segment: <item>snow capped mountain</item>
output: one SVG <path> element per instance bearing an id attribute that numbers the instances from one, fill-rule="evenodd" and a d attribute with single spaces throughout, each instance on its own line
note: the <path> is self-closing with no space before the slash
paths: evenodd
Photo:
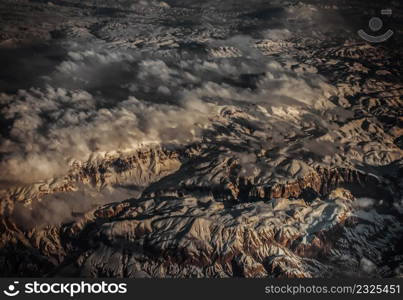
<path id="1" fill-rule="evenodd" d="M 403 99 L 401 26 L 394 26 L 396 36 L 385 44 L 368 44 L 356 35 L 356 27 L 366 20 L 360 13 L 372 8 L 356 1 L 250 1 L 247 6 L 244 1 L 91 1 L 7 1 L 0 3 L 2 29 L 0 33 L 0 61 L 5 67 L 0 72 L 0 272 L 4 276 L 171 277 L 320 277 L 363 276 L 395 277 L 403 274 L 402 132 Z M 397 5 L 393 14 L 402 15 L 402 9 Z"/>

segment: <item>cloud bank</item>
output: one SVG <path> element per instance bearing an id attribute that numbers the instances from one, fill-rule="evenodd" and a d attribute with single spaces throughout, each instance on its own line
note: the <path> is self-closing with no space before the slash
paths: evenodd
<path id="1" fill-rule="evenodd" d="M 242 49 L 244 56 L 232 59 L 228 58 L 203 60 L 198 58 L 181 60 L 140 55 L 127 51 L 110 50 L 104 47 L 72 44 L 66 46 L 66 57 L 46 76 L 41 77 L 41 85 L 9 94 L 0 94 L 1 116 L 9 125 L 0 141 L 0 179 L 13 182 L 28 183 L 65 174 L 71 160 L 85 161 L 95 153 L 132 149 L 149 144 L 170 144 L 181 145 L 198 140 L 224 107 L 234 106 L 245 107 L 251 104 L 257 104 L 276 109 L 281 114 L 281 107 L 303 107 L 315 110 L 328 108 L 332 89 L 320 76 L 310 73 L 298 73 L 279 63 L 262 56 L 256 56 L 256 51 L 249 47 L 244 37 L 234 37 L 227 41 L 232 45 Z"/>

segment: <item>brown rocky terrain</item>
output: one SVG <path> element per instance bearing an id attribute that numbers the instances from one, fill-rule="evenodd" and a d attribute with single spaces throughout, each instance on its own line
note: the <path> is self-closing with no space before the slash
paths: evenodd
<path id="1" fill-rule="evenodd" d="M 375 8 L 353 1 L 329 1 L 325 4 L 314 1 L 254 1 L 246 7 L 241 1 L 205 3 L 174 1 L 38 1 L 19 0 L 1 2 L 0 58 L 8 68 L 0 72 L 0 275 L 5 276 L 137 277 L 337 277 L 345 276 L 398 277 L 403 275 L 403 165 L 402 130 L 403 100 L 401 23 L 389 22 L 397 34 L 385 44 L 369 44 L 356 36 L 356 30 L 368 17 L 359 13 Z M 402 8 L 395 2 L 393 15 L 402 16 Z"/>

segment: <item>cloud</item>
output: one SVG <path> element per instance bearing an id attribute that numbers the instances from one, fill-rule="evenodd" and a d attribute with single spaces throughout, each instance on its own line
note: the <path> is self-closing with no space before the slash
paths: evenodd
<path id="1" fill-rule="evenodd" d="M 85 91 L 70 91 L 48 87 L 45 91 L 34 89 L 23 91 L 13 97 L 3 95 L 1 99 L 8 104 L 10 108 L 3 111 L 3 116 L 14 121 L 9 133 L 9 139 L 2 139 L 1 148 L 3 158 L 1 162 L 2 177 L 19 181 L 33 181 L 62 174 L 65 170 L 67 162 L 73 159 L 87 160 L 92 153 L 131 149 L 137 149 L 141 144 L 180 143 L 186 143 L 195 140 L 198 128 L 196 124 L 208 123 L 208 117 L 214 112 L 215 106 L 194 99 L 176 105 L 162 104 L 155 105 L 130 97 L 111 108 L 96 108 L 96 101 L 94 97 Z"/>
<path id="2" fill-rule="evenodd" d="M 291 107 L 303 107 L 306 114 L 316 114 L 315 110 L 327 109 L 332 105 L 328 98 L 334 91 L 321 77 L 315 74 L 301 72 L 297 73 L 281 64 L 262 56 L 257 60 L 254 50 L 244 43 L 250 39 L 238 35 L 227 41 L 235 47 L 242 45 L 245 57 L 233 59 L 215 59 L 203 60 L 196 58 L 179 61 L 168 58 L 162 59 L 126 51 L 110 50 L 104 47 L 72 44 L 66 47 L 66 58 L 42 79 L 42 85 L 19 91 L 14 94 L 0 94 L 1 118 L 10 124 L 0 142 L 0 179 L 5 180 L 26 183 L 47 179 L 65 174 L 71 160 L 87 160 L 95 153 L 133 149 L 148 144 L 168 144 L 183 145 L 200 139 L 205 129 L 212 125 L 213 119 L 217 120 L 223 107 L 237 107 L 255 118 L 262 118 L 280 134 L 277 138 L 281 139 L 283 128 L 293 128 L 302 116 L 297 110 L 291 114 Z M 259 104 L 270 116 L 248 109 L 250 104 Z"/>
<path id="3" fill-rule="evenodd" d="M 16 201 L 12 217 L 19 225 L 28 230 L 34 227 L 40 227 L 48 225 L 56 225 L 72 221 L 90 210 L 105 204 L 113 202 L 121 201 L 138 196 L 133 189 L 126 189 L 123 187 L 110 187 L 99 190 L 90 186 L 82 184 L 78 186 L 77 191 L 63 192 L 59 192 L 49 195 L 44 196 L 40 202 L 34 202 L 30 207 Z"/>
<path id="4" fill-rule="evenodd" d="M 267 31 L 263 32 L 263 38 L 271 40 L 276 41 L 286 40 L 292 37 L 292 33 L 287 29 L 271 29 L 269 30 L 265 30 Z"/>

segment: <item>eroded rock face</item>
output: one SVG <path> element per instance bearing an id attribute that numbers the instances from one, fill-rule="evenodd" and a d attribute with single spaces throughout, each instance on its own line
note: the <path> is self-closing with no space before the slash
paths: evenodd
<path id="1" fill-rule="evenodd" d="M 24 56 L 33 40 L 48 43 L 42 50 L 47 58 L 38 62 L 38 71 L 26 77 L 1 76 L 0 111 L 0 275 L 6 276 L 171 277 L 278 277 L 402 276 L 403 264 L 403 197 L 402 133 L 403 93 L 401 62 L 402 44 L 396 39 L 392 47 L 367 44 L 353 37 L 351 24 L 341 24 L 335 4 L 288 2 L 274 10 L 267 1 L 254 1 L 255 5 L 226 6 L 225 1 L 205 4 L 193 3 L 178 5 L 176 1 L 135 3 L 128 8 L 125 1 L 97 1 L 91 5 L 69 0 L 51 4 L 40 1 L 3 1 L 14 14 L 23 16 L 31 26 L 19 31 L 21 19 L 6 18 L 0 37 L 0 54 Z M 337 26 L 322 26 L 329 15 L 336 19 Z M 360 7 L 357 1 L 349 1 L 345 10 Z M 37 19 L 47 19 L 37 27 Z M 23 68 L 18 59 L 16 69 Z"/>
<path id="2" fill-rule="evenodd" d="M 21 273 L 47 272 L 54 275 L 133 277 L 264 277 L 268 276 L 299 277 L 331 276 L 348 271 L 365 273 L 360 266 L 362 257 L 381 267 L 375 271 L 382 276 L 394 276 L 394 264 L 386 254 L 394 252 L 401 235 L 401 221 L 397 216 L 380 214 L 372 207 L 364 207 L 347 189 L 334 189 L 326 199 L 317 198 L 309 203 L 301 199 L 292 200 L 283 198 L 273 200 L 228 205 L 213 198 L 178 197 L 165 197 L 131 200 L 105 206 L 89 213 L 72 223 L 58 228 L 49 228 L 18 235 L 17 242 L 38 249 L 40 254 L 28 265 L 24 258 L 15 265 L 21 267 Z M 3 272 L 15 272 L 3 261 Z M 40 268 L 32 270 L 30 266 Z M 17 241 L 9 241 L 9 245 Z"/>
<path id="3" fill-rule="evenodd" d="M 122 154 L 106 155 L 100 159 L 98 158 L 83 163 L 78 161 L 73 162 L 71 168 L 66 176 L 46 181 L 32 185 L 24 185 L 1 191 L 2 199 L 2 204 L 5 208 L 0 211 L 0 215 L 2 214 L 11 215 L 15 202 L 22 202 L 26 205 L 34 204 L 49 195 L 60 193 L 65 193 L 78 191 L 84 184 L 96 190 L 100 190 L 109 186 L 128 186 L 140 189 L 176 170 L 180 167 L 180 162 L 177 154 L 171 151 L 164 151 L 158 147 L 153 149 L 133 151 L 134 153 L 123 155 Z"/>

